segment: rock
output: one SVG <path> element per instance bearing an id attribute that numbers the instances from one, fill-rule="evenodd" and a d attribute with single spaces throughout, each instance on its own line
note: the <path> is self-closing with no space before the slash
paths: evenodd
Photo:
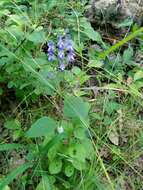
<path id="1" fill-rule="evenodd" d="M 101 25 L 107 23 L 116 23 L 116 25 L 123 21 L 124 19 L 131 18 L 135 21 L 140 25 L 143 24 L 143 0 L 91 0 L 90 3 L 91 7 L 89 9 L 86 14 L 87 17 L 91 23 L 95 23 L 97 25 Z"/>

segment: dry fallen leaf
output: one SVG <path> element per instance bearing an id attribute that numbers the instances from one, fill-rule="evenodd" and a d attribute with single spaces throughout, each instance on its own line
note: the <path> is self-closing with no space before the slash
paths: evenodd
<path id="1" fill-rule="evenodd" d="M 113 130 L 113 132 L 112 130 L 108 136 L 109 140 L 115 145 L 118 146 L 119 144 L 119 133 L 118 135 L 117 131 Z"/>

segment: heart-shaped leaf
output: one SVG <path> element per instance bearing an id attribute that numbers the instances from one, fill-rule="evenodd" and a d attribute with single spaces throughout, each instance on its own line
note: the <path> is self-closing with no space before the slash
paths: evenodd
<path id="1" fill-rule="evenodd" d="M 29 137 L 33 138 L 32 137 L 36 138 L 34 137 L 48 136 L 52 136 L 54 133 L 55 129 L 57 126 L 56 120 L 55 122 L 53 119 L 52 119 L 48 117 L 45 116 L 39 119 L 33 124 L 32 125 L 30 129 L 26 132 L 26 136 Z"/>

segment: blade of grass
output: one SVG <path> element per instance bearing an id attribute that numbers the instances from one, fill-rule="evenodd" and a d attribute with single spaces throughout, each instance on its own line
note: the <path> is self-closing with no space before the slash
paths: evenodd
<path id="1" fill-rule="evenodd" d="M 21 174 L 29 168 L 33 166 L 32 165 L 31 163 L 27 163 L 25 164 L 24 164 L 21 166 L 17 168 L 9 174 L 2 180 L 0 184 L 0 188 L 1 190 L 6 186 L 10 184 L 17 176 Z"/>
<path id="2" fill-rule="evenodd" d="M 140 28 L 132 33 L 130 34 L 126 37 L 114 45 L 112 46 L 111 47 L 100 54 L 99 55 L 100 58 L 105 59 L 105 57 L 109 55 L 109 54 L 125 44 L 136 37 L 140 35 L 143 31 L 143 27 Z"/>

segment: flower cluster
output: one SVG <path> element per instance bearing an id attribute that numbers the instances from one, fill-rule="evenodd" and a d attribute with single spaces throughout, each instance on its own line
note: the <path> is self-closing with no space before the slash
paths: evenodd
<path id="1" fill-rule="evenodd" d="M 55 59 L 56 61 L 55 56 L 57 53 L 57 59 L 59 63 L 59 69 L 62 71 L 66 70 L 65 69 L 66 64 L 65 63 L 69 64 L 73 62 L 74 62 L 75 56 L 75 54 L 72 41 L 70 37 L 68 36 L 65 37 L 65 38 L 61 35 L 59 35 L 57 41 L 57 49 L 55 46 L 53 41 L 49 41 L 48 44 L 48 51 L 47 49 L 48 59 L 51 62 L 53 62 Z"/>

